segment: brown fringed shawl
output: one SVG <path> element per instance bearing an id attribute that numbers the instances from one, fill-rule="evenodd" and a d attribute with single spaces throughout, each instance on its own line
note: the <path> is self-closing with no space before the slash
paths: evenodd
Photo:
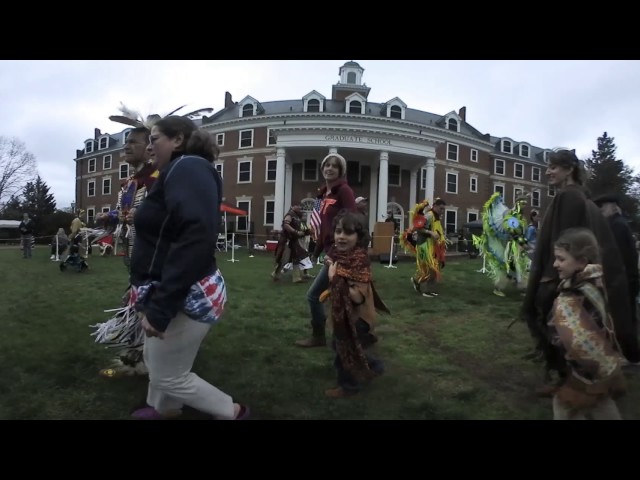
<path id="1" fill-rule="evenodd" d="M 562 351 L 570 367 L 570 375 L 557 393 L 564 404 L 576 408 L 589 408 L 594 406 L 599 397 L 610 395 L 615 397 L 624 392 L 624 380 L 621 370 L 623 360 L 616 340 L 614 326 L 609 313 L 602 278 L 602 267 L 597 264 L 591 264 L 570 279 L 563 280 L 558 287 L 559 294 L 555 301 L 549 321 L 552 342 Z"/>
<path id="2" fill-rule="evenodd" d="M 329 294 L 332 300 L 331 311 L 331 317 L 337 354 L 340 358 L 344 369 L 353 375 L 358 382 L 365 383 L 375 376 L 369 365 L 362 345 L 359 340 L 356 325 L 359 318 L 357 305 L 350 298 L 349 291 L 351 282 L 369 283 L 372 289 L 374 304 L 376 308 L 389 313 L 388 309 L 377 295 L 373 287 L 370 262 L 366 249 L 359 247 L 345 254 L 334 252 L 333 259 L 337 266 L 336 271 L 329 288 Z M 372 299 L 363 298 L 363 303 L 367 301 Z"/>

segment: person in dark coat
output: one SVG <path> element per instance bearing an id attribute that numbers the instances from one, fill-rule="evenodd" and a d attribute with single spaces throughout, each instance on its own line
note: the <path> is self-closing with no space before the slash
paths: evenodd
<path id="1" fill-rule="evenodd" d="M 626 220 L 622 215 L 619 201 L 619 197 L 615 194 L 609 194 L 598 197 L 594 201 L 600 208 L 603 215 L 607 218 L 612 232 L 623 260 L 629 287 L 629 297 L 632 314 L 631 318 L 637 325 L 637 297 L 640 292 L 640 277 L 638 267 L 638 255 L 633 234 Z"/>
<path id="2" fill-rule="evenodd" d="M 624 355 L 629 362 L 634 363 L 640 361 L 640 349 L 638 343 L 636 325 L 631 320 L 629 293 L 626 273 L 620 253 L 608 223 L 595 203 L 587 197 L 583 184 L 585 176 L 584 167 L 573 151 L 563 150 L 554 151 L 549 158 L 549 165 L 546 172 L 550 185 L 554 185 L 557 191 L 545 215 L 540 228 L 533 257 L 528 285 L 519 317 L 525 321 L 536 344 L 536 348 L 546 362 L 547 380 L 550 380 L 550 372 L 556 371 L 561 377 L 566 374 L 566 365 L 563 358 L 557 356 L 551 342 L 547 326 L 548 317 L 553 303 L 558 294 L 559 277 L 554 265 L 554 244 L 565 229 L 576 227 L 583 227 L 592 231 L 596 237 L 601 250 L 604 280 L 616 337 Z"/>

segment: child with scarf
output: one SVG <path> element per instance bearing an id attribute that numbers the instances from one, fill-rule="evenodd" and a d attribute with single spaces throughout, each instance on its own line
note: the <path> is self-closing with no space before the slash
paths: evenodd
<path id="1" fill-rule="evenodd" d="M 564 380 L 555 393 L 553 400 L 554 420 L 584 419 L 588 415 L 595 419 L 609 420 L 622 419 L 614 400 L 625 392 L 625 380 L 621 369 L 625 362 L 617 342 L 603 283 L 603 276 L 598 243 L 593 233 L 586 228 L 569 228 L 561 234 L 554 246 L 554 267 L 558 272 L 560 282 L 548 323 L 551 340 L 561 360 L 565 360 Z"/>
<path id="2" fill-rule="evenodd" d="M 366 217 L 362 214 L 349 211 L 341 211 L 334 220 L 334 254 L 328 270 L 329 288 L 321 296 L 321 301 L 331 298 L 331 319 L 333 330 L 333 348 L 336 353 L 334 364 L 337 371 L 337 387 L 326 391 L 326 395 L 332 398 L 340 398 L 355 394 L 373 378 L 383 373 L 383 363 L 365 351 L 378 340 L 373 333 L 376 314 L 376 310 L 391 312 L 378 296 L 372 281 L 372 275 L 368 253 L 369 236 Z"/>

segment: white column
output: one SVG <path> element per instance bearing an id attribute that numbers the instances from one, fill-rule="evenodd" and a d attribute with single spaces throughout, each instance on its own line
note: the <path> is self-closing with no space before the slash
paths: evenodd
<path id="1" fill-rule="evenodd" d="M 413 168 L 410 173 L 410 180 L 409 203 L 409 208 L 412 209 L 417 202 L 416 200 L 417 190 L 417 178 L 418 170 Z"/>
<path id="2" fill-rule="evenodd" d="M 292 197 L 293 165 L 285 161 L 285 169 L 284 192 L 284 207 L 283 214 L 288 211 L 288 210 L 292 204 Z M 300 199 L 296 199 L 297 202 Z"/>
<path id="3" fill-rule="evenodd" d="M 285 190 L 284 192 L 285 180 L 285 156 L 286 152 L 284 148 L 277 148 L 277 155 L 276 176 L 275 187 L 274 224 L 274 230 L 280 230 L 284 216 Z"/>
<path id="4" fill-rule="evenodd" d="M 431 205 L 433 205 L 434 199 L 435 173 L 435 158 L 426 158 L 426 188 L 425 197 Z"/>
<path id="5" fill-rule="evenodd" d="M 373 235 L 374 227 L 377 222 L 380 221 L 377 217 L 377 205 L 378 177 L 378 161 L 373 161 L 370 170 L 370 179 L 369 204 L 369 231 L 371 235 Z"/>
<path id="6" fill-rule="evenodd" d="M 388 152 L 384 151 L 380 151 L 380 162 L 378 184 L 378 204 L 376 222 L 383 222 L 387 216 L 388 190 Z"/>

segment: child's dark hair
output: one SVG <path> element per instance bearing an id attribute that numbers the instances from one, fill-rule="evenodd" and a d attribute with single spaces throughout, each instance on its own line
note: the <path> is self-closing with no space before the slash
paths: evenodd
<path id="1" fill-rule="evenodd" d="M 600 263 L 600 249 L 596 238 L 591 230 L 584 228 L 572 228 L 562 231 L 554 246 L 566 250 L 571 256 L 577 260 L 585 259 L 589 263 Z"/>
<path id="2" fill-rule="evenodd" d="M 358 237 L 358 240 L 356 246 L 367 248 L 369 244 L 370 238 L 367 223 L 367 218 L 362 214 L 358 212 L 354 212 L 342 209 L 335 217 L 332 226 L 334 231 L 339 224 L 341 226 L 344 232 L 349 234 L 356 233 Z"/>

